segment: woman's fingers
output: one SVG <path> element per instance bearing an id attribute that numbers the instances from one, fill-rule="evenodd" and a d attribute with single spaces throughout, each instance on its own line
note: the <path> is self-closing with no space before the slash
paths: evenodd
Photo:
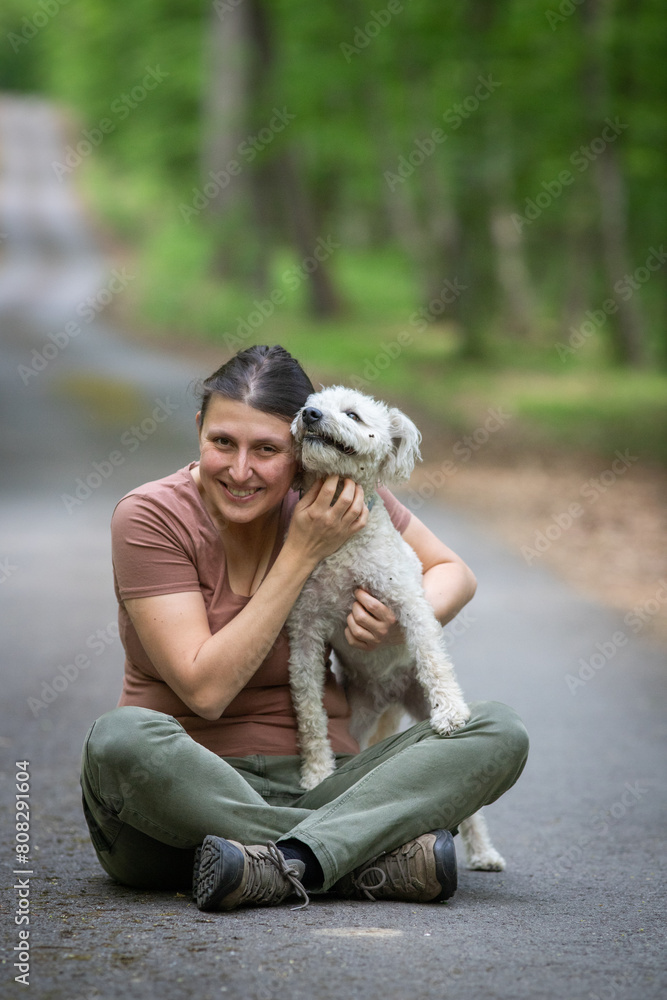
<path id="1" fill-rule="evenodd" d="M 369 514 L 365 501 L 363 488 L 358 484 L 351 480 L 345 480 L 345 485 L 334 507 L 342 500 L 348 504 L 344 516 L 354 523 L 355 530 L 358 530 L 366 524 Z"/>
<path id="2" fill-rule="evenodd" d="M 314 557 L 318 561 L 333 553 L 347 540 L 359 531 L 367 522 L 368 510 L 364 502 L 363 489 L 351 479 L 340 480 L 339 476 L 334 475 L 316 481 L 297 504 L 290 527 L 291 539 L 301 546 L 306 558 Z"/>
<path id="3" fill-rule="evenodd" d="M 361 587 L 355 589 L 356 604 L 369 616 L 391 625 L 395 623 L 396 617 L 390 608 Z"/>
<path id="4" fill-rule="evenodd" d="M 320 478 L 315 480 L 308 490 L 301 496 L 298 504 L 303 507 L 307 507 L 312 505 L 316 501 L 324 480 Z"/>
<path id="5" fill-rule="evenodd" d="M 361 648 L 367 649 L 375 647 L 381 640 L 385 633 L 385 624 L 368 612 L 364 606 L 356 599 L 347 617 L 346 637 L 351 644 Z"/>
<path id="6" fill-rule="evenodd" d="M 347 478 L 343 480 L 336 475 L 331 475 L 324 480 L 318 498 L 321 502 L 323 507 L 337 508 L 337 513 L 342 515 L 349 509 L 356 506 L 358 513 L 364 504 L 364 497 L 363 490 L 354 480 Z M 336 494 L 340 485 L 340 491 L 337 497 Z"/>
<path id="7" fill-rule="evenodd" d="M 346 636 L 348 643 L 358 648 L 369 649 L 375 648 L 380 645 L 392 645 L 401 644 L 405 641 L 403 631 L 396 621 L 396 617 L 391 609 L 362 588 L 358 588 L 355 592 L 355 601 L 347 618 Z"/>
<path id="8" fill-rule="evenodd" d="M 336 498 L 336 492 L 341 481 L 340 477 L 336 475 L 331 475 L 325 478 L 317 479 L 299 501 L 304 507 L 314 507 L 313 513 L 319 512 L 326 513 L 331 508 L 337 508 L 337 513 L 341 514 L 354 505 L 360 510 L 364 503 L 363 489 L 351 479 L 342 480 L 342 486 L 339 494 Z"/>
<path id="9" fill-rule="evenodd" d="M 347 530 L 352 529 L 352 534 L 365 525 L 368 515 L 368 510 L 365 506 L 363 488 L 351 479 L 340 480 L 338 476 L 333 475 L 326 478 L 322 484 L 317 497 L 313 503 L 313 513 L 322 517 L 326 524 L 334 528 L 339 525 Z"/>
<path id="10" fill-rule="evenodd" d="M 386 636 L 389 630 L 396 620 L 394 614 L 388 607 L 360 587 L 355 593 L 356 599 L 347 618 L 347 625 L 351 634 L 357 641 L 365 643 L 378 643 Z"/>
<path id="11" fill-rule="evenodd" d="M 356 627 L 353 631 L 349 624 L 350 619 L 348 617 L 348 626 L 346 627 L 344 635 L 349 645 L 360 649 L 369 650 L 378 644 L 368 632 L 365 638 L 357 633 L 360 631 Z"/>

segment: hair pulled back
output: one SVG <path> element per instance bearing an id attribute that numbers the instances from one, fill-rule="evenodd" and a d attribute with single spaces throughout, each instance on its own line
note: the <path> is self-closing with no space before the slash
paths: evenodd
<path id="1" fill-rule="evenodd" d="M 243 403 L 262 412 L 291 421 L 315 388 L 297 360 L 281 346 L 254 345 L 239 352 L 201 383 L 199 392 L 200 402 L 200 427 L 203 423 L 207 408 L 213 395 L 219 395 L 225 398 Z"/>

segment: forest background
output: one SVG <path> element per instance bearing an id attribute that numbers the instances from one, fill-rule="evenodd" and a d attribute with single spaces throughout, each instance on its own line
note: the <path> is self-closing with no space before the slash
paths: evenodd
<path id="1" fill-rule="evenodd" d="M 593 496 L 568 539 L 578 538 L 581 558 L 605 509 L 606 549 L 614 548 L 614 529 L 643 554 L 641 576 L 652 584 L 660 567 L 647 556 L 665 536 L 664 469 L 667 459 L 666 192 L 664 6 L 657 0 L 469 0 L 445 4 L 437 0 L 323 0 L 137 0 L 128 6 L 103 0 L 4 0 L 0 16 L 0 90 L 43 95 L 68 109 L 70 142 L 54 176 L 78 185 L 110 255 L 133 276 L 114 308 L 125 330 L 176 350 L 185 344 L 219 363 L 249 343 L 284 343 L 321 381 L 341 381 L 406 406 L 425 432 L 425 456 L 439 462 L 423 490 L 441 489 L 453 500 L 480 507 L 489 494 L 514 514 L 514 540 L 567 510 L 572 497 Z M 557 545 L 555 557 L 571 563 L 570 545 Z M 628 537 L 628 517 L 639 506 L 635 526 Z M 647 488 L 630 493 L 630 480 Z"/>
<path id="2" fill-rule="evenodd" d="M 667 365 L 664 226 L 666 207 L 664 7 L 656 0 L 518 0 L 514 2 L 413 0 L 308 4 L 292 0 L 142 0 L 129 6 L 96 0 L 5 0 L 0 18 L 3 49 L 0 88 L 43 92 L 64 102 L 74 112 L 68 158 L 53 167 L 57 176 L 80 181 L 97 213 L 131 252 L 136 279 L 125 303 L 137 323 L 189 338 L 205 336 L 230 351 L 263 338 L 283 342 L 381 394 L 384 387 L 414 394 L 437 414 L 447 395 L 448 421 L 464 426 L 463 400 L 490 393 L 483 373 L 506 372 L 500 395 L 526 425 L 537 422 L 562 441 L 609 450 L 619 426 L 633 425 L 631 447 L 665 459 L 665 380 L 653 376 Z"/>

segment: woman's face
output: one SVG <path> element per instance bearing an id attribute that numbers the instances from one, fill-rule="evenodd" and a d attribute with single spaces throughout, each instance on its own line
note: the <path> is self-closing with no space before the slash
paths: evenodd
<path id="1" fill-rule="evenodd" d="M 218 522 L 248 523 L 272 510 L 283 500 L 293 481 L 297 469 L 289 421 L 264 413 L 245 404 L 214 393 L 210 400 L 203 424 L 199 429 L 200 451 L 199 486 L 208 509 Z"/>

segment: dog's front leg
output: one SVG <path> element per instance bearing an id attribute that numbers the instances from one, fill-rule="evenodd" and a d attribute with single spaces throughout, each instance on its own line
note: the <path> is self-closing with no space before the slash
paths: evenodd
<path id="1" fill-rule="evenodd" d="M 455 676 L 453 667 L 444 646 L 441 626 L 435 618 L 429 603 L 425 599 L 407 611 L 400 614 L 399 619 L 406 635 L 406 643 L 414 658 L 418 680 L 422 686 L 431 708 L 430 719 L 433 729 L 441 735 L 447 735 L 466 724 L 471 714 Z"/>
<path id="2" fill-rule="evenodd" d="M 325 669 L 325 644 L 323 639 L 306 631 L 306 625 L 287 622 L 287 626 L 290 642 L 290 681 L 292 697 L 298 724 L 298 735 L 302 758 L 301 773 L 301 786 L 309 791 L 335 770 L 335 758 L 328 739 L 328 720 L 323 704 Z"/>
<path id="3" fill-rule="evenodd" d="M 474 870 L 501 871 L 506 867 L 505 861 L 492 844 L 484 816 L 480 810 L 459 824 L 459 828 L 465 848 L 467 867 Z"/>

